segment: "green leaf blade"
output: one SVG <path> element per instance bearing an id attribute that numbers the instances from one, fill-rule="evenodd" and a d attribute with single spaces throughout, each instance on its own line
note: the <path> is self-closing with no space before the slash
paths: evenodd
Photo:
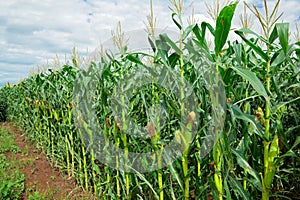
<path id="1" fill-rule="evenodd" d="M 286 56 L 288 52 L 289 40 L 289 23 L 279 23 L 277 24 L 276 25 L 277 30 L 280 43 L 280 44 L 282 48 L 285 53 Z"/>
<path id="2" fill-rule="evenodd" d="M 255 73 L 244 67 L 240 66 L 232 66 L 234 67 L 230 67 L 234 70 L 241 76 L 246 80 L 250 81 L 249 82 L 256 91 L 259 94 L 265 98 L 265 100 L 269 102 L 268 94 L 267 93 L 263 85 L 259 79 L 257 77 Z"/>
<path id="3" fill-rule="evenodd" d="M 215 53 L 218 55 L 222 50 L 226 42 L 227 38 L 229 34 L 230 29 L 233 16 L 238 2 L 236 2 L 224 7 L 221 11 L 218 17 L 217 17 L 215 33 L 215 37 L 214 41 L 215 45 Z"/>

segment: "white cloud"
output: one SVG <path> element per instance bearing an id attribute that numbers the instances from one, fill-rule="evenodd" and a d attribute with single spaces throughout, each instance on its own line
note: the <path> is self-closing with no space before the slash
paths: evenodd
<path id="1" fill-rule="evenodd" d="M 118 21 L 120 21 L 124 31 L 128 31 L 144 29 L 144 24 L 147 20 L 146 17 L 149 13 L 149 0 L 130 0 L 126 1 L 120 0 L 66 0 L 62 1 L 50 0 L 10 0 L 10 1 L 0 1 L 0 84 L 7 81 L 16 82 L 19 78 L 23 78 L 29 73 L 30 69 L 46 62 L 46 60 L 54 58 L 56 54 L 63 55 L 70 53 L 74 45 L 83 55 L 87 51 L 92 52 L 99 46 L 100 42 L 106 41 L 110 36 L 111 30 L 115 28 Z M 158 21 L 158 27 L 163 28 L 167 27 L 175 28 L 171 18 L 171 12 L 168 7 L 171 4 L 166 0 L 153 0 L 153 9 Z M 299 19 L 300 8 L 300 4 L 298 0 L 282 0 L 280 9 L 285 13 L 283 19 L 289 22 L 294 23 L 296 19 Z M 200 0 L 194 0 L 195 16 L 199 21 L 206 21 L 213 23 L 206 12 L 206 8 L 204 2 Z M 233 27 L 239 27 L 239 15 L 242 11 L 243 2 L 240 2 L 234 19 Z M 139 35 L 132 31 L 130 36 L 136 40 Z M 249 3 L 260 3 L 263 1 L 253 0 L 248 0 Z M 269 0 L 270 8 L 274 5 L 275 0 Z M 188 9 L 186 16 L 190 15 L 192 9 Z M 290 27 L 295 27 L 292 23 Z M 211 0 L 206 2 L 210 4 Z"/>

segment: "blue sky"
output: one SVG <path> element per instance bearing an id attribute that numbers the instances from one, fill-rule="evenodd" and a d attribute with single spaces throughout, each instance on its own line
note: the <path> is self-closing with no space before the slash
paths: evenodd
<path id="1" fill-rule="evenodd" d="M 65 0 L 61 1 L 57 0 L 8 0 L 10 1 L 0 1 L 0 86 L 6 82 L 15 83 L 29 75 L 29 72 L 38 67 L 43 67 L 46 63 L 53 66 L 53 60 L 57 57 L 61 60 L 70 59 L 70 53 L 75 46 L 82 55 L 95 52 L 101 43 L 107 41 L 110 37 L 111 30 L 115 28 L 118 21 L 120 21 L 125 32 L 145 28 L 144 23 L 147 19 L 146 17 L 149 13 L 149 0 Z M 158 22 L 158 27 L 163 28 L 167 27 L 172 28 L 173 24 L 170 15 L 171 13 L 168 7 L 171 4 L 166 0 L 153 0 L 154 13 Z M 295 30 L 295 24 L 297 20 L 299 25 L 300 0 L 282 0 L 280 8 L 284 13 L 282 20 L 290 22 L 292 31 Z M 193 6 L 198 20 L 212 22 L 209 17 L 203 0 L 194 0 Z M 238 23 L 239 15 L 243 9 L 241 0 L 234 19 L 233 27 L 240 27 Z M 263 0 L 247 0 L 248 3 L 262 4 Z M 274 5 L 275 0 L 268 0 L 270 6 Z M 191 9 L 187 9 L 186 16 L 190 14 Z M 208 5 L 212 2 L 207 0 Z M 189 5 L 190 1 L 185 4 Z"/>

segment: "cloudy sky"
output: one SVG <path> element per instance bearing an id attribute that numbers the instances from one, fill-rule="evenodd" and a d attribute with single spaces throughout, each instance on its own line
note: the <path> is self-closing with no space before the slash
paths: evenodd
<path id="1" fill-rule="evenodd" d="M 12 0 L 6 1 L 2 0 L 0 3 L 0 86 L 8 82 L 15 83 L 21 79 L 26 77 L 32 69 L 43 66 L 47 63 L 51 65 L 56 57 L 62 60 L 64 58 L 70 58 L 70 53 L 75 46 L 81 55 L 92 54 L 98 48 L 101 43 L 106 43 L 109 49 L 109 42 L 106 42 L 110 37 L 111 30 L 115 28 L 119 20 L 121 22 L 123 30 L 136 40 L 136 35 L 134 31 L 142 31 L 145 27 L 144 22 L 146 22 L 149 14 L 149 0 L 51 0 Z M 158 27 L 173 29 L 171 17 L 170 4 L 168 0 L 153 0 L 153 9 L 158 22 Z M 300 0 L 281 0 L 281 9 L 284 13 L 282 20 L 286 21 L 291 23 L 291 29 L 295 31 L 295 23 L 299 24 L 300 16 Z M 195 10 L 195 15 L 198 20 L 211 22 L 205 6 L 204 0 L 194 0 L 193 6 Z M 240 27 L 238 23 L 243 4 L 241 0 L 235 16 L 233 26 L 237 28 Z M 261 8 L 264 0 L 246 0 L 249 4 L 253 3 Z M 268 0 L 269 5 L 272 7 L 276 1 Z M 187 9 L 186 16 L 190 15 L 192 9 Z M 191 1 L 186 0 L 184 5 L 188 6 Z M 207 0 L 206 2 L 209 4 L 213 1 Z"/>

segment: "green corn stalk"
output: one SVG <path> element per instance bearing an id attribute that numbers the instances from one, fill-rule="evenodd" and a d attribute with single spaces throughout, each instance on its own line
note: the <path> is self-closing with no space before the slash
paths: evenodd
<path id="1" fill-rule="evenodd" d="M 147 125 L 147 129 L 149 134 L 150 135 L 152 144 L 156 153 L 156 156 L 153 158 L 157 160 L 158 167 L 157 176 L 158 174 L 157 182 L 158 180 L 159 190 L 159 199 L 162 200 L 164 199 L 163 180 L 162 161 L 162 159 L 163 145 L 158 144 L 158 143 L 160 139 L 160 120 L 159 116 L 157 116 L 155 117 L 156 123 L 156 130 L 152 121 L 149 121 Z M 156 99 L 158 102 L 158 95 L 156 91 Z M 152 94 L 154 93 L 154 89 L 152 87 Z"/>
<path id="2" fill-rule="evenodd" d="M 127 128 L 127 122 L 125 114 L 125 111 L 122 107 L 122 113 L 121 111 L 122 117 L 122 129 L 120 126 L 120 132 L 121 140 L 123 144 L 124 148 L 125 164 L 125 171 L 128 171 L 128 160 L 129 162 L 128 156 L 129 154 L 127 142 L 127 136 L 126 132 Z M 127 172 L 125 172 L 125 181 L 126 195 L 126 199 L 130 199 L 130 179 L 129 175 L 131 175 Z M 125 99 L 124 95 L 122 95 L 121 100 L 121 104 L 124 105 L 125 105 Z M 116 125 L 118 124 L 118 120 L 119 119 L 115 118 Z M 121 71 L 123 74 L 124 68 L 123 70 L 123 66 L 121 66 Z M 121 87 L 121 91 L 123 91 L 123 86 L 124 88 L 123 84 Z M 121 75 L 122 77 L 124 76 L 122 75 Z"/>
<path id="3" fill-rule="evenodd" d="M 84 145 L 82 145 L 81 148 L 82 150 L 83 162 L 84 178 L 84 184 L 85 188 L 84 186 L 85 190 L 89 191 L 88 190 L 89 186 L 88 184 L 89 182 L 88 175 L 88 169 L 86 157 L 86 154 Z"/>
<path id="4" fill-rule="evenodd" d="M 55 150 L 54 139 L 55 137 L 54 128 L 51 129 L 53 129 L 53 130 L 51 134 L 51 153 L 52 161 L 54 161 L 54 156 Z M 53 108 L 51 112 L 53 113 L 54 120 L 57 122 L 59 121 L 59 117 L 57 111 L 56 113 L 56 109 L 55 111 Z M 53 127 L 56 125 L 54 124 L 52 124 Z"/>
<path id="5" fill-rule="evenodd" d="M 78 172 L 77 170 L 78 174 L 79 182 L 81 187 L 84 189 L 84 175 L 83 171 L 82 162 L 80 159 L 78 162 Z M 77 178 L 77 176 L 73 176 L 76 178 Z"/>
<path id="6" fill-rule="evenodd" d="M 190 194 L 189 193 L 189 162 L 188 158 L 190 150 L 190 144 L 192 141 L 192 130 L 196 119 L 196 115 L 194 111 L 191 111 L 188 116 L 188 120 L 186 128 L 183 129 L 185 129 L 184 132 L 180 132 L 179 130 L 175 131 L 175 138 L 177 142 L 181 144 L 182 158 L 182 165 L 184 176 L 185 192 L 184 190 L 185 199 L 188 199 Z"/>
<path id="7" fill-rule="evenodd" d="M 93 184 L 94 194 L 97 194 L 98 190 L 97 189 L 97 185 L 95 181 L 96 181 L 96 174 L 94 169 L 92 169 Z M 94 150 L 92 147 L 90 154 L 91 152 L 91 166 L 93 166 L 94 168 L 95 164 L 95 157 Z M 89 134 L 91 143 L 92 144 L 94 143 L 93 139 L 93 135 L 91 134 Z"/>
<path id="8" fill-rule="evenodd" d="M 190 194 L 189 193 L 189 184 L 190 180 L 189 173 L 189 162 L 188 158 L 190 149 L 190 145 L 192 138 L 192 133 L 194 124 L 196 119 L 196 115 L 193 111 L 188 114 L 188 120 L 186 128 L 182 135 L 183 144 L 184 144 L 183 148 L 182 163 L 184 175 L 185 189 L 185 199 L 188 199 Z"/>
<path id="9" fill-rule="evenodd" d="M 118 121 L 117 116 L 115 116 L 114 119 L 113 128 L 112 132 L 113 132 L 114 139 L 116 143 L 115 146 L 116 144 L 116 178 L 117 196 L 118 199 L 121 199 L 121 194 L 120 179 L 119 162 L 119 153 L 120 141 L 119 132 L 118 132 L 120 127 L 119 127 L 120 125 Z M 105 130 L 104 130 L 108 138 L 108 136 L 109 136 L 107 128 L 109 127 L 105 126 Z M 115 71 L 117 71 L 117 67 L 116 63 L 113 64 Z M 113 92 L 115 96 L 117 93 L 116 87 L 114 87 L 114 91 Z M 107 120 L 108 120 L 109 126 L 111 123 L 109 117 Z"/>
<path id="10" fill-rule="evenodd" d="M 127 139 L 126 130 L 127 130 L 126 126 L 126 122 L 125 113 L 123 109 L 122 112 L 122 124 L 124 124 L 124 127 L 122 127 L 123 130 L 121 132 L 121 139 L 123 143 L 124 146 L 125 166 L 126 171 L 128 170 L 128 152 L 129 154 L 127 143 Z M 129 175 L 130 175 L 128 172 L 125 172 L 125 176 L 126 190 L 126 199 L 130 199 L 130 179 Z M 124 97 L 122 97 L 122 100 L 124 104 Z"/>
<path id="11" fill-rule="evenodd" d="M 43 126 L 42 120 L 43 120 L 41 116 L 44 112 L 45 114 L 45 109 L 44 102 L 42 99 L 41 102 L 40 107 L 41 111 L 39 112 L 39 116 L 38 116 L 40 119 L 40 128 L 39 126 L 40 132 L 38 136 L 39 138 L 39 143 L 41 144 L 42 148 L 44 148 L 43 143 L 44 143 L 43 138 L 44 138 L 44 134 L 42 130 Z"/>
<path id="12" fill-rule="evenodd" d="M 154 147 L 155 153 L 156 151 L 156 156 L 153 158 L 157 161 L 158 165 L 158 169 L 157 173 L 158 177 L 157 179 L 159 187 L 159 199 L 162 200 L 164 199 L 163 181 L 162 166 L 162 153 L 163 149 L 162 145 L 159 145 L 158 142 L 160 139 L 160 137 L 159 118 L 158 121 L 156 120 L 158 130 L 156 130 L 154 125 L 152 121 L 148 122 L 147 127 L 148 132 L 151 138 L 151 141 Z"/>
<path id="13" fill-rule="evenodd" d="M 64 137 L 65 139 L 65 150 L 66 154 L 67 170 L 68 176 L 71 176 L 70 158 L 70 148 L 69 150 L 70 143 L 67 135 L 66 133 Z M 63 123 L 65 124 L 67 121 L 64 116 L 63 112 L 62 111 L 62 115 Z M 71 124 L 70 121 L 70 115 L 68 118 L 69 125 Z M 60 135 L 62 135 L 61 130 L 62 129 L 59 129 L 60 133 Z M 70 109 L 69 112 L 71 112 Z"/>
<path id="14" fill-rule="evenodd" d="M 71 171 L 70 162 L 69 147 L 69 141 L 67 135 L 65 135 L 65 149 L 66 155 L 67 169 L 68 176 L 71 176 Z"/>
<path id="15" fill-rule="evenodd" d="M 54 142 L 54 137 L 55 137 L 53 133 L 51 133 L 51 157 L 53 162 L 54 160 L 54 151 L 55 153 L 54 147 L 55 149 Z"/>
<path id="16" fill-rule="evenodd" d="M 93 183 L 93 190 L 94 194 L 98 195 L 96 194 L 98 194 L 97 179 L 95 169 L 94 169 L 96 165 L 95 162 L 96 158 L 95 160 L 94 151 L 93 149 L 91 152 L 92 159 L 91 157 L 91 163 L 93 167 L 92 171 Z"/>
<path id="17" fill-rule="evenodd" d="M 106 137 L 105 138 L 105 146 L 109 146 L 109 139 L 110 133 L 107 126 L 104 126 L 104 133 Z M 112 178 L 111 179 L 110 168 L 107 166 L 105 166 L 106 182 L 109 183 L 110 183 Z M 107 113 L 105 110 L 104 113 Z M 99 149 L 101 148 L 99 145 Z M 109 186 L 108 184 L 107 187 Z"/>
<path id="18" fill-rule="evenodd" d="M 223 184 L 221 171 L 222 163 L 222 157 L 221 152 L 219 146 L 219 141 L 217 141 L 213 149 L 214 169 L 215 168 L 214 178 L 216 189 L 217 187 L 218 195 L 219 199 L 222 200 L 223 198 Z M 217 135 L 218 137 L 218 134 Z"/>
<path id="19" fill-rule="evenodd" d="M 47 139 L 48 143 L 47 150 L 49 154 L 49 151 L 52 152 L 48 149 L 51 149 L 51 131 L 50 130 L 51 124 L 48 118 L 47 121 L 47 133 L 48 139 L 47 137 L 48 141 Z M 50 120 L 52 117 L 52 113 L 50 113 Z"/>
<path id="20" fill-rule="evenodd" d="M 196 142 L 198 152 L 196 153 L 199 153 L 199 157 L 197 157 L 197 174 L 198 178 L 201 178 L 201 162 L 200 155 L 201 147 L 199 139 L 199 135 L 198 137 L 197 135 L 196 140 L 197 144 Z"/>
<path id="21" fill-rule="evenodd" d="M 183 23 L 182 19 L 183 7 L 183 1 L 179 0 L 178 1 L 174 0 L 171 0 L 171 2 L 175 8 L 172 15 L 173 19 L 173 20 L 179 29 L 180 33 L 179 34 L 179 63 L 180 83 L 181 81 L 180 90 L 180 112 L 181 116 L 185 116 L 185 105 L 183 101 L 185 97 L 185 93 L 184 79 L 185 81 L 184 72 L 184 64 L 183 43 Z M 184 179 L 184 197 L 185 199 L 189 199 L 190 195 L 189 185 L 188 158 L 189 151 L 187 147 L 188 146 L 185 146 L 185 149 L 183 150 L 182 159 L 182 163 Z M 181 138 L 185 138 L 186 131 L 184 126 L 182 126 L 180 132 L 181 133 L 174 133 L 178 135 L 178 134 L 182 135 Z M 179 23 L 175 18 L 175 16 L 177 16 L 179 21 Z M 185 145 L 187 145 L 186 141 L 184 141 L 184 145 Z"/>
<path id="22" fill-rule="evenodd" d="M 158 178 L 159 192 L 160 190 L 159 195 L 160 200 L 163 200 L 164 198 L 163 180 L 163 176 L 162 163 L 162 157 L 163 147 L 160 148 L 162 149 L 158 149 L 157 155 L 158 169 L 159 167 L 158 172 Z"/>
<path id="23" fill-rule="evenodd" d="M 71 151 L 71 173 L 73 177 L 75 173 L 75 157 L 74 140 L 74 131 L 72 129 L 72 113 L 70 109 L 68 112 L 67 120 L 68 118 L 67 124 L 68 122 L 69 132 L 69 140 L 67 141 L 70 141 Z"/>
<path id="24" fill-rule="evenodd" d="M 117 195 L 118 199 L 122 198 L 121 197 L 120 179 L 119 162 L 119 157 L 118 155 L 120 143 L 120 139 L 118 135 L 118 123 L 116 118 L 115 121 L 113 128 L 113 132 L 114 138 L 116 142 L 116 168 L 117 172 L 116 177 Z"/>
<path id="25" fill-rule="evenodd" d="M 264 142 L 264 173 L 263 186 L 263 190 L 262 199 L 264 200 L 268 200 L 269 198 L 269 190 L 270 184 L 267 183 L 270 182 L 269 171 L 270 171 L 269 166 L 272 163 L 269 163 L 269 152 L 270 142 L 268 141 L 270 138 L 270 105 L 268 101 L 266 101 L 265 114 L 265 121 L 264 125 L 265 127 L 265 135 L 264 135 L 267 140 L 267 141 Z M 270 77 L 268 77 L 270 72 L 270 64 L 271 60 L 268 60 L 267 62 L 266 75 L 267 73 L 266 82 L 266 90 L 269 91 L 270 91 Z M 270 51 L 270 47 L 268 44 L 267 49 L 268 47 L 268 52 Z"/>
<path id="26" fill-rule="evenodd" d="M 117 194 L 117 198 L 120 199 L 121 197 L 121 191 L 120 182 L 120 178 L 119 163 L 119 158 L 117 154 L 116 157 L 116 170 L 117 170 L 116 174 L 117 172 L 116 176 L 116 180 Z M 116 150 L 118 153 L 119 148 L 118 150 L 119 146 L 118 148 L 120 142 L 119 139 L 116 141 L 118 146 L 117 146 Z"/>
<path id="27" fill-rule="evenodd" d="M 158 171 L 158 179 L 159 189 L 160 193 L 159 194 L 160 200 L 163 200 L 164 198 L 163 179 L 162 153 L 164 148 L 165 147 L 161 144 L 159 145 L 158 143 L 161 138 L 161 133 L 160 120 L 159 113 L 158 115 L 156 110 L 155 112 L 156 118 L 155 116 L 156 124 L 156 129 L 154 129 L 155 134 L 154 139 L 155 150 L 157 153 L 156 157 L 157 155 Z M 154 87 L 152 87 L 152 93 L 155 99 L 157 105 L 158 103 L 159 105 L 159 96 L 158 92 L 154 90 Z M 149 134 L 152 135 L 153 137 L 153 134 Z"/>
<path id="28" fill-rule="evenodd" d="M 114 44 L 117 47 L 121 54 L 127 53 L 126 52 L 126 48 L 128 40 L 125 36 L 125 35 L 122 30 L 121 24 L 119 21 L 118 24 L 115 30 L 111 33 Z M 121 118 L 122 124 L 122 130 L 120 130 L 121 139 L 123 143 L 124 148 L 125 164 L 125 170 L 128 171 L 128 154 L 129 156 L 127 141 L 127 137 L 126 133 L 127 129 L 126 118 L 124 109 L 122 109 L 122 114 Z M 125 172 L 126 198 L 127 199 L 131 198 L 130 197 L 130 180 L 129 173 Z M 122 64 L 120 67 L 121 79 L 124 78 L 124 67 Z M 123 95 L 122 94 L 121 100 L 121 104 L 125 106 L 125 99 Z M 123 91 L 123 84 L 121 87 L 121 91 Z M 116 65 L 114 61 L 114 68 L 116 68 Z"/>
<path id="29" fill-rule="evenodd" d="M 147 125 L 148 132 L 150 136 L 152 144 L 156 153 L 156 157 L 153 159 L 157 159 L 158 169 L 157 174 L 157 178 L 159 189 L 159 199 L 162 200 L 164 199 L 163 178 L 162 159 L 163 145 L 159 145 L 158 142 L 161 138 L 160 137 L 160 131 L 161 133 L 160 126 L 160 119 L 158 114 L 155 118 L 156 122 L 156 126 L 157 124 L 156 130 L 152 121 L 149 121 Z M 147 16 L 148 22 L 148 26 L 146 27 L 149 34 L 149 39 L 153 42 L 155 41 L 156 21 L 153 10 L 152 0 L 150 0 L 150 14 L 151 15 Z M 156 92 L 154 84 L 152 82 L 151 93 L 156 102 L 157 105 L 159 102 L 158 92 Z M 155 58 L 157 58 L 157 49 L 153 52 L 154 61 L 155 63 Z"/>
<path id="30" fill-rule="evenodd" d="M 71 173 L 73 177 L 75 173 L 75 156 L 74 141 L 73 132 L 72 130 L 69 134 L 69 138 L 71 149 Z"/>
<path id="31" fill-rule="evenodd" d="M 265 77 L 266 83 L 265 89 L 270 95 L 271 91 L 271 78 L 270 80 L 271 67 L 272 57 L 271 59 L 272 48 L 272 44 L 277 37 L 279 37 L 280 44 L 283 52 L 287 55 L 288 45 L 288 27 L 283 23 L 275 26 L 274 30 L 271 33 L 271 30 L 276 22 L 282 15 L 281 13 L 277 18 L 277 13 L 280 0 L 277 1 L 275 5 L 271 14 L 269 15 L 268 5 L 266 0 L 264 0 L 265 18 L 263 18 L 261 14 L 254 5 L 252 10 L 252 8 L 246 4 L 246 5 L 256 16 L 260 22 L 265 36 L 267 41 L 266 44 L 266 54 L 262 53 L 256 50 L 263 57 L 266 62 L 266 73 Z M 265 104 L 265 117 L 264 124 L 265 130 L 264 137 L 266 141 L 264 141 L 264 172 L 262 182 L 263 189 L 262 196 L 262 200 L 268 200 L 270 196 L 270 188 L 273 181 L 274 176 L 275 172 L 274 165 L 274 160 L 279 154 L 278 138 L 277 134 L 274 135 L 272 141 L 270 130 L 271 108 L 270 100 L 270 96 L 268 94 Z"/>

